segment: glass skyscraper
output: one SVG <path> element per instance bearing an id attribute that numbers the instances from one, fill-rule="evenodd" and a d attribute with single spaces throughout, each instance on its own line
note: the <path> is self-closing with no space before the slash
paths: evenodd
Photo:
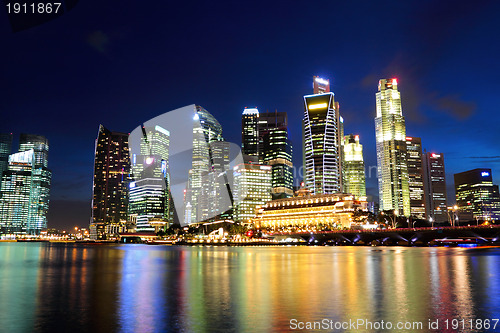
<path id="1" fill-rule="evenodd" d="M 338 110 L 338 103 L 336 103 L 332 92 L 304 96 L 304 105 L 305 109 L 303 121 L 304 154 L 305 172 L 305 187 L 313 194 L 324 194 L 337 193 L 342 190 L 341 161 L 341 148 L 340 137 L 341 125 L 340 116 Z"/>
<path id="2" fill-rule="evenodd" d="M 254 156 L 258 156 L 259 152 L 259 129 L 258 125 L 259 121 L 259 110 L 256 108 L 245 108 L 242 115 L 242 153 L 246 155 Z"/>
<path id="3" fill-rule="evenodd" d="M 48 155 L 49 147 L 48 140 L 43 136 L 31 134 L 21 134 L 19 144 L 19 152 L 8 156 L 7 170 L 3 171 L 1 179 L 0 208 L 0 233 L 20 233 L 34 235 L 40 234 L 41 230 L 47 228 L 47 215 L 49 207 L 49 198 L 51 179 L 51 172 L 48 168 Z M 11 137 L 8 141 L 12 142 Z"/>
<path id="4" fill-rule="evenodd" d="M 154 232 L 156 228 L 149 223 L 153 219 L 158 219 L 166 223 L 173 221 L 173 205 L 170 192 L 169 152 L 170 142 L 170 132 L 159 125 L 152 127 L 142 127 L 142 135 L 140 143 L 140 153 L 132 152 L 131 161 L 132 177 L 133 181 L 129 184 L 129 214 L 136 224 L 136 230 L 139 232 Z"/>
<path id="5" fill-rule="evenodd" d="M 444 157 L 444 153 L 438 153 L 424 152 L 422 161 L 423 167 L 423 176 L 425 200 L 426 219 L 432 218 L 433 222 L 439 223 L 448 222 L 447 207 L 447 195 L 445 171 Z"/>
<path id="6" fill-rule="evenodd" d="M 410 216 L 411 211 L 410 206 L 409 183 L 408 178 L 405 118 L 402 114 L 401 98 L 397 86 L 398 86 L 397 79 L 380 79 L 378 87 L 378 91 L 376 94 L 376 114 L 375 123 L 377 155 L 377 168 L 379 191 L 380 210 L 383 211 L 387 210 L 396 211 L 399 215 Z"/>
<path id="7" fill-rule="evenodd" d="M 422 151 L 421 138 L 415 137 L 406 137 L 407 149 L 407 161 L 410 203 L 410 207 L 411 215 L 420 219 L 426 219 L 426 214 L 424 190 L 423 170 L 422 163 L 423 158 L 422 155 Z"/>
<path id="8" fill-rule="evenodd" d="M 343 156 L 344 159 L 343 164 L 343 193 L 353 194 L 357 198 L 366 197 L 365 173 L 365 169 L 363 157 L 363 148 L 359 141 L 359 135 L 350 134 L 344 137 L 343 150 L 344 151 Z"/>
<path id="9" fill-rule="evenodd" d="M 128 141 L 128 134 L 119 132 L 110 131 L 102 125 L 100 125 L 95 147 L 92 211 L 91 224 L 99 224 L 120 226 L 124 228 L 127 221 L 128 213 L 128 189 L 130 173 L 130 161 Z M 105 235 L 98 235 L 99 239 Z"/>

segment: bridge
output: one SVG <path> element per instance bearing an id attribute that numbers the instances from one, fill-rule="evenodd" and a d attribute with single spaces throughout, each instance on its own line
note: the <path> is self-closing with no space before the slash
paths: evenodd
<path id="1" fill-rule="evenodd" d="M 301 238 L 309 244 L 313 245 L 394 245 L 417 246 L 442 245 L 455 245 L 460 243 L 484 245 L 500 245 L 500 225 L 490 225 L 484 226 L 441 227 L 409 228 L 387 229 L 355 230 L 347 230 L 304 232 L 281 232 L 271 233 L 270 237 L 277 239 L 284 238 Z"/>

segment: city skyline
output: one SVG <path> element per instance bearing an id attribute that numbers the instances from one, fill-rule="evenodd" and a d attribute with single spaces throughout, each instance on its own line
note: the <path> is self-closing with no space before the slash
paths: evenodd
<path id="1" fill-rule="evenodd" d="M 346 125 L 345 133 L 358 133 L 363 141 L 366 168 L 376 165 L 373 120 L 375 113 L 374 86 L 381 77 L 395 77 L 399 80 L 408 135 L 422 138 L 422 148 L 446 155 L 446 179 L 452 179 L 453 174 L 476 168 L 491 168 L 495 183 L 499 183 L 497 114 L 493 113 L 499 84 L 492 76 L 499 66 L 493 56 L 498 53 L 498 45 L 491 43 L 497 30 L 494 15 L 500 7 L 499 3 L 445 4 L 408 2 L 388 11 L 374 4 L 324 4 L 321 10 L 314 5 L 287 7 L 287 21 L 276 14 L 282 7 L 271 4 L 263 12 L 259 6 L 250 6 L 244 11 L 218 4 L 186 9 L 181 3 L 170 6 L 158 4 L 133 14 L 125 11 L 115 15 L 111 4 L 103 4 L 97 14 L 92 4 L 80 4 L 63 17 L 33 29 L 12 35 L 5 21 L 0 30 L 7 49 L 1 87 L 4 94 L 1 107 L 4 118 L 0 131 L 17 134 L 23 132 L 44 134 L 51 143 L 50 163 L 53 174 L 49 225 L 83 226 L 89 221 L 95 127 L 99 124 L 124 132 L 130 131 L 144 119 L 190 103 L 198 103 L 214 114 L 226 130 L 241 126 L 241 108 L 254 104 L 263 111 L 287 111 L 291 139 L 297 148 L 301 141 L 300 124 L 303 112 L 301 100 L 303 95 L 312 93 L 311 77 L 315 75 L 329 79 Z M 194 21 L 209 27 L 200 35 L 193 34 L 196 25 L 183 30 L 184 25 L 178 18 L 158 26 L 165 12 L 191 10 Z M 335 33 L 336 42 L 325 46 L 323 52 L 312 52 L 303 46 L 304 40 L 321 46 L 316 28 Z M 374 195 L 377 191 L 376 178 L 367 174 L 367 193 Z M 302 149 L 294 149 L 294 165 L 301 165 Z M 232 131 L 226 141 L 239 143 L 240 131 Z M 383 43 L 374 43 L 381 28 L 388 33 Z M 341 18 L 330 24 L 326 14 L 334 10 Z M 263 22 L 250 31 L 240 28 L 257 20 Z M 139 14 L 146 10 L 154 14 L 146 23 Z M 315 16 L 316 26 L 301 19 L 305 15 Z M 454 198 L 453 184 L 448 182 L 448 197 Z M 283 50 L 296 49 L 295 56 L 285 56 Z M 139 60 L 154 53 L 148 64 Z M 199 46 L 205 48 L 203 54 L 196 52 Z M 346 15 L 356 9 L 357 16 Z M 64 219 L 72 211 L 71 220 Z"/>

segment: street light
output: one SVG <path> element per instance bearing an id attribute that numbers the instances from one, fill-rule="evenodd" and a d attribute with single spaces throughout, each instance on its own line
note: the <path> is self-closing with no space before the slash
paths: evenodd
<path id="1" fill-rule="evenodd" d="M 431 217 L 430 215 L 429 220 L 431 223 L 431 227 L 433 228 L 434 227 L 433 224 L 434 222 L 432 216 Z"/>

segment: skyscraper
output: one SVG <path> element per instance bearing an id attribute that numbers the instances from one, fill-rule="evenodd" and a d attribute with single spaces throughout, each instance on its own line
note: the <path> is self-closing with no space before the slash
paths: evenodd
<path id="1" fill-rule="evenodd" d="M 410 201 L 410 209 L 411 215 L 421 219 L 426 219 L 428 215 L 426 214 L 424 190 L 423 172 L 422 163 L 422 153 L 421 138 L 415 137 L 406 137 L 407 149 L 407 157 L 408 177 Z"/>
<path id="2" fill-rule="evenodd" d="M 0 234 L 23 234 L 28 233 L 28 227 L 31 223 L 31 209 L 34 200 L 33 193 L 33 181 L 32 174 L 34 162 L 34 152 L 32 149 L 27 151 L 16 153 L 9 156 L 8 161 L 8 169 L 4 171 L 1 180 L 0 205 Z"/>
<path id="3" fill-rule="evenodd" d="M 343 192 L 346 193 L 352 194 L 357 198 L 366 197 L 365 174 L 365 169 L 363 157 L 363 148 L 359 141 L 359 135 L 350 134 L 344 137 L 343 150 L 344 151 L 343 156 L 344 159 L 343 164 Z"/>
<path id="4" fill-rule="evenodd" d="M 246 155 L 254 156 L 258 156 L 259 150 L 259 125 L 258 127 L 259 119 L 259 110 L 256 108 L 245 108 L 242 115 L 242 153 Z"/>
<path id="5" fill-rule="evenodd" d="M 436 153 L 424 152 L 422 161 L 423 167 L 424 197 L 425 197 L 426 219 L 432 218 L 432 222 L 441 223 L 448 221 L 447 210 L 447 196 L 445 172 L 444 157 L 443 153 Z"/>
<path id="6" fill-rule="evenodd" d="M 305 174 L 305 186 L 313 194 L 327 194 L 340 192 L 342 188 L 340 138 L 340 116 L 338 112 L 338 103 L 336 103 L 332 91 L 323 93 L 304 96 L 304 103 L 305 109 L 303 121 L 304 154 Z M 317 83 L 317 78 L 313 81 Z"/>
<path id="7" fill-rule="evenodd" d="M 94 224 L 100 223 L 106 225 L 120 225 L 124 227 L 127 220 L 128 212 L 128 189 L 130 173 L 130 160 L 128 142 L 128 134 L 124 133 L 111 131 L 100 125 L 95 147 L 94 173 L 93 186 L 92 215 L 91 223 Z M 103 234 L 97 237 L 103 237 Z"/>
<path id="8" fill-rule="evenodd" d="M 379 191 L 380 211 L 388 210 L 395 211 L 400 215 L 410 216 L 411 211 L 410 206 L 409 185 L 408 180 L 406 134 L 405 121 L 402 111 L 400 93 L 397 88 L 397 79 L 380 79 L 378 87 L 378 91 L 376 94 L 376 108 L 377 112 L 375 120 L 377 155 L 377 164 Z"/>
<path id="9" fill-rule="evenodd" d="M 0 133 L 0 180 L 1 178 L 4 170 L 5 172 L 8 168 L 8 158 L 11 153 L 12 147 L 12 142 L 13 138 L 12 133 Z"/>
<path id="10" fill-rule="evenodd" d="M 192 167 L 190 175 L 190 180 L 186 189 L 185 202 L 184 201 L 185 212 L 188 205 L 192 207 L 190 213 L 191 219 L 191 223 L 200 222 L 208 215 L 207 206 L 199 204 L 202 196 L 202 188 L 207 184 L 203 184 L 204 176 L 206 180 L 206 174 L 212 171 L 213 161 L 213 156 L 210 144 L 216 141 L 223 141 L 222 132 L 222 127 L 215 117 L 202 107 L 196 104 L 195 113 L 193 117 L 193 140 Z M 213 177 L 209 179 L 216 180 Z"/>
<path id="11" fill-rule="evenodd" d="M 51 183 L 51 178 L 52 174 L 50 169 L 48 169 L 48 163 L 49 143 L 47 138 L 41 135 L 29 134 L 23 134 L 20 135 L 19 148 L 19 152 L 33 150 L 32 188 L 32 194 L 33 198 L 30 209 L 30 218 L 27 227 L 28 233 L 33 234 L 39 234 L 41 230 L 47 228 L 47 215 L 49 208 L 49 199 Z"/>
<path id="12" fill-rule="evenodd" d="M 129 196 L 129 205 L 128 210 L 130 214 L 136 222 L 136 231 L 141 232 L 147 231 L 151 232 L 155 231 L 155 227 L 149 222 L 153 219 L 159 219 L 165 222 L 172 222 L 173 218 L 173 210 L 170 192 L 169 158 L 170 136 L 170 132 L 159 125 L 152 127 L 142 127 L 142 135 L 140 143 L 140 154 L 132 153 L 132 174 L 133 182 L 130 183 Z"/>
<path id="13" fill-rule="evenodd" d="M 48 156 L 49 146 L 48 141 L 44 136 L 29 134 L 21 134 L 19 144 L 19 152 L 14 154 L 9 155 L 7 169 L 3 171 L 1 179 L 0 206 L 0 222 L 1 233 L 20 233 L 34 235 L 40 234 L 41 230 L 47 228 L 47 215 L 49 207 L 49 198 L 51 178 L 51 171 L 47 168 L 48 164 Z M 12 142 L 12 135 L 4 141 Z"/>
<path id="14" fill-rule="evenodd" d="M 459 173 L 454 175 L 457 205 L 459 210 L 465 212 L 473 214 L 474 218 L 482 221 L 489 220 L 500 220 L 500 198 L 498 185 L 494 185 L 492 181 L 492 176 L 491 169 L 475 169 Z"/>

